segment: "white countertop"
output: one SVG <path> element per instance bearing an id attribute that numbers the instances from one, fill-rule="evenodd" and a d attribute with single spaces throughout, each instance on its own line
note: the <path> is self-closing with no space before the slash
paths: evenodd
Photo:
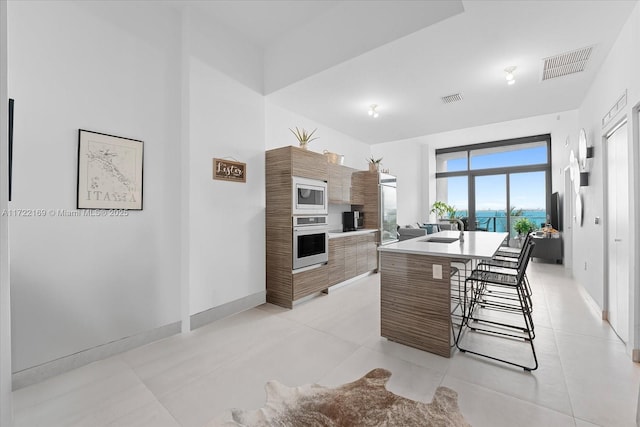
<path id="1" fill-rule="evenodd" d="M 377 229 L 360 229 L 360 230 L 345 232 L 337 231 L 331 232 L 331 231 L 328 233 L 329 237 L 329 239 L 336 238 L 352 236 L 372 233 L 378 231 Z"/>
<path id="2" fill-rule="evenodd" d="M 479 259 L 489 259 L 493 257 L 505 239 L 509 234 L 505 232 L 499 233 L 495 232 L 473 231 L 464 231 L 464 242 L 456 241 L 451 243 L 427 242 L 428 239 L 436 237 L 459 237 L 459 231 L 441 231 L 441 232 L 430 234 L 412 239 L 382 246 L 377 249 L 381 252 L 402 253 L 437 256 L 458 258 Z"/>

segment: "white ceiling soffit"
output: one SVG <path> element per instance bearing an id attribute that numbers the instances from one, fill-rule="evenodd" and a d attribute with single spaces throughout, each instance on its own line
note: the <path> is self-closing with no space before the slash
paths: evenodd
<path id="1" fill-rule="evenodd" d="M 464 12 L 377 48 L 269 94 L 268 101 L 369 144 L 409 139 L 437 133 L 575 109 L 582 103 L 598 71 L 638 1 L 591 0 L 517 1 L 474 1 L 464 1 Z M 541 59 L 584 46 L 597 46 L 590 54 L 588 65 L 583 72 L 541 82 Z M 370 104 L 377 104 L 385 112 L 373 122 L 365 112 Z M 504 68 L 513 65 L 517 66 L 514 85 L 506 85 Z M 464 93 L 464 101 L 442 104 L 441 95 Z M 303 50 L 296 57 L 302 61 L 313 54 L 313 50 Z"/>
<path id="2" fill-rule="evenodd" d="M 374 49 L 463 12 L 464 8 L 461 0 L 426 1 L 404 0 L 381 0 L 379 1 L 342 1 L 307 20 L 303 25 L 292 27 L 278 39 L 268 45 L 265 51 L 265 95 Z"/>
<path id="3" fill-rule="evenodd" d="M 593 47 L 589 46 L 543 59 L 542 80 L 543 81 L 568 75 L 584 71 L 593 49 Z"/>

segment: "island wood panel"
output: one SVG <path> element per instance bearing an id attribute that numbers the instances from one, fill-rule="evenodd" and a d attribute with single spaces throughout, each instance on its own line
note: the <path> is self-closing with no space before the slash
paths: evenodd
<path id="1" fill-rule="evenodd" d="M 381 335 L 393 341 L 437 354 L 446 357 L 450 357 L 451 330 L 450 303 L 450 263 L 445 259 L 422 255 L 382 252 L 380 269 L 381 277 Z M 442 265 L 442 279 L 433 279 L 433 264 Z"/>
<path id="2" fill-rule="evenodd" d="M 323 290 L 328 288 L 328 276 L 329 268 L 327 264 L 325 264 L 317 268 L 293 274 L 293 301 L 297 300 L 301 298 Z"/>
<path id="3" fill-rule="evenodd" d="M 335 238 L 329 240 L 329 258 L 328 262 L 329 268 L 328 280 L 329 287 L 345 280 L 345 238 Z"/>
<path id="4" fill-rule="evenodd" d="M 306 150 L 291 146 L 292 147 L 287 147 L 291 150 L 292 162 L 292 168 L 291 175 L 293 176 L 302 177 L 324 181 L 328 181 L 328 165 L 326 157 L 322 154 Z"/>

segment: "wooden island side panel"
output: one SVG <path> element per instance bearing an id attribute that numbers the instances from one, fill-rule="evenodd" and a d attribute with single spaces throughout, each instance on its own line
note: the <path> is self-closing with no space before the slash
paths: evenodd
<path id="1" fill-rule="evenodd" d="M 422 255 L 382 252 L 380 269 L 381 291 L 381 335 L 390 340 L 449 358 L 451 351 L 450 280 L 450 263 L 447 259 Z M 442 279 L 433 279 L 433 264 L 442 265 Z"/>

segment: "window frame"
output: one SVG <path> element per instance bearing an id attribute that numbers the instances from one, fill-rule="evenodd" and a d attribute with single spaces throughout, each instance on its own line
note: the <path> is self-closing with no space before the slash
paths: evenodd
<path id="1" fill-rule="evenodd" d="M 468 204 L 469 230 L 475 230 L 476 205 L 475 176 L 496 175 L 506 175 L 506 209 L 510 209 L 510 174 L 516 173 L 537 172 L 541 171 L 545 172 L 545 187 L 546 215 L 549 215 L 552 189 L 551 174 L 552 159 L 551 146 L 551 134 L 542 134 L 531 136 L 501 140 L 439 149 L 435 149 L 436 161 L 438 155 L 459 152 L 467 152 L 467 169 L 462 171 L 446 172 L 436 172 L 435 179 L 443 178 L 467 176 L 468 180 Z M 538 164 L 515 166 L 506 166 L 484 169 L 471 169 L 471 151 L 488 148 L 515 146 L 536 142 L 545 142 L 547 147 L 547 162 Z M 511 226 L 511 218 L 507 214 L 507 227 L 510 234 Z"/>

